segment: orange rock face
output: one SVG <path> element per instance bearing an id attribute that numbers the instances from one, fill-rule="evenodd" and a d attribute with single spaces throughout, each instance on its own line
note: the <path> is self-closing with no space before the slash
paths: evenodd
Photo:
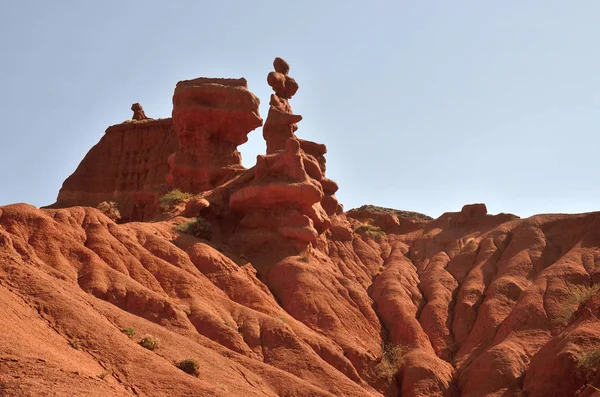
<path id="1" fill-rule="evenodd" d="M 132 119 L 135 120 L 144 120 L 149 119 L 146 115 L 141 104 L 137 103 L 133 103 L 131 109 L 134 113 Z"/>
<path id="2" fill-rule="evenodd" d="M 237 147 L 260 122 L 257 99 L 247 90 L 245 79 L 197 79 L 177 84 L 172 119 L 151 120 L 135 105 L 134 120 L 111 127 L 65 182 L 53 209 L 39 209 L 23 204 L 0 207 L 0 396 L 386 396 L 470 396 L 597 396 L 600 383 L 600 213 L 573 215 L 540 215 L 525 219 L 509 214 L 489 215 L 484 204 L 472 204 L 434 219 L 418 213 L 366 206 L 344 213 L 335 196 L 338 185 L 325 176 L 325 146 L 296 138 L 296 122 L 288 101 L 298 88 L 285 61 L 277 57 L 268 81 L 275 91 L 265 129 L 267 151 L 250 170 L 242 168 Z M 158 214 L 157 197 L 174 186 L 196 194 L 166 214 Z M 191 374 L 179 369 L 183 360 L 198 371 Z M 120 211 L 122 225 L 106 216 Z M 162 221 L 134 222 L 159 216 Z M 103 202 L 104 213 L 94 207 Z"/>
<path id="3" fill-rule="evenodd" d="M 267 81 L 275 93 L 271 95 L 269 112 L 263 130 L 263 135 L 266 141 L 267 147 L 267 154 L 271 154 L 284 149 L 288 138 L 295 138 L 294 133 L 298 128 L 296 123 L 302 120 L 302 116 L 293 114 L 289 100 L 298 90 L 298 85 L 295 80 L 288 75 L 289 69 L 287 62 L 280 58 L 276 58 L 274 62 L 274 67 L 275 71 L 268 74 Z"/>
<path id="4" fill-rule="evenodd" d="M 308 175 L 304 166 L 305 154 L 301 151 L 299 141 L 294 139 L 288 139 L 284 152 L 258 157 L 257 164 L 254 168 L 254 180 L 231 195 L 229 206 L 232 211 L 243 215 L 238 231 L 234 237 L 235 245 L 242 246 L 244 251 L 253 250 L 262 245 L 267 250 L 273 250 L 272 244 L 278 240 L 280 246 L 285 245 L 280 238 L 290 240 L 299 252 L 316 241 L 318 235 L 329 227 L 330 222 L 320 202 L 324 194 L 320 183 Z"/>
<path id="5" fill-rule="evenodd" d="M 237 228 L 228 242 L 244 253 L 271 251 L 271 262 L 290 253 L 306 252 L 331 225 L 331 216 L 343 212 L 334 195 L 338 188 L 335 182 L 325 177 L 325 145 L 299 139 L 293 134 L 297 129 L 295 122 L 302 118 L 292 115 L 288 100 L 297 91 L 298 85 L 288 74 L 289 66 L 282 58 L 276 58 L 273 63 L 275 70 L 268 75 L 268 82 L 275 92 L 271 98 L 271 107 L 263 131 L 267 146 L 267 154 L 258 156 L 256 166 L 252 168 L 253 179 L 247 184 L 234 191 L 230 190 L 227 195 L 231 212 L 240 216 Z M 279 258 L 273 252 L 273 245 L 278 247 Z"/>
<path id="6" fill-rule="evenodd" d="M 248 133 L 263 123 L 258 113 L 259 100 L 247 90 L 246 79 L 198 79 L 178 82 L 173 99 L 173 118 L 153 120 L 148 118 L 139 103 L 132 104 L 133 120 L 109 127 L 100 142 L 90 150 L 77 169 L 63 184 L 55 204 L 50 208 L 61 208 L 76 205 L 95 206 L 104 201 L 116 201 L 123 221 L 150 220 L 156 217 L 158 208 L 156 200 L 168 190 L 176 188 L 188 192 L 196 193 L 214 188 L 244 171 L 237 146 L 246 142 Z"/>
<path id="7" fill-rule="evenodd" d="M 96 207 L 100 203 L 106 201 L 117 201 L 123 221 L 151 219 L 155 216 L 157 209 L 156 199 L 167 190 L 166 177 L 170 170 L 167 158 L 178 149 L 177 136 L 173 131 L 171 119 L 131 121 L 109 127 L 99 142 L 91 149 L 71 176 L 66 179 L 58 195 L 57 202 L 52 206 L 57 208 L 81 205 Z"/>
<path id="8" fill-rule="evenodd" d="M 225 182 L 245 169 L 241 164 L 241 156 L 236 147 L 245 143 L 249 132 L 262 125 L 262 120 L 258 113 L 259 100 L 247 88 L 246 79 L 212 79 L 200 78 L 194 80 L 178 82 L 173 99 L 173 126 L 179 142 L 179 150 L 169 159 L 170 171 L 168 178 L 169 185 L 190 192 L 195 193 L 211 189 Z"/>
<path id="9" fill-rule="evenodd" d="M 581 358 L 600 350 L 600 297 L 593 287 L 599 280 L 600 214 L 534 216 L 524 220 L 508 215 L 485 215 L 463 220 L 465 213 L 450 213 L 408 232 L 390 233 L 375 239 L 351 231 L 362 223 L 344 215 L 333 216 L 330 230 L 318 236 L 307 253 L 282 257 L 264 268 L 266 255 L 250 262 L 236 254 L 232 246 L 212 243 L 176 232 L 173 226 L 181 217 L 168 222 L 115 224 L 96 209 L 80 207 L 57 210 L 40 210 L 24 204 L 0 207 L 0 328 L 4 336 L 0 340 L 0 385 L 12 395 L 86 396 L 95 393 L 120 396 L 247 395 L 346 396 L 485 396 L 516 395 L 543 396 L 592 395 L 599 379 L 595 367 L 581 368 Z M 196 378 L 181 371 L 173 364 L 186 358 L 198 361 L 200 375 Z M 147 334 L 159 340 L 159 347 L 151 352 L 137 344 Z M 388 362 L 388 346 L 399 346 L 400 360 Z M 592 291 L 578 302 L 568 298 L 582 289 Z M 120 331 L 128 327 L 136 332 L 131 338 Z"/>

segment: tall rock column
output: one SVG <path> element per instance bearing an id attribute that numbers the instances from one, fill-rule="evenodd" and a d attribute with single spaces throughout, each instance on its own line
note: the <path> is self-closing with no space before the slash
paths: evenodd
<path id="1" fill-rule="evenodd" d="M 297 91 L 298 85 L 294 79 L 288 76 L 289 66 L 282 58 L 276 58 L 274 62 L 275 71 L 268 74 L 267 81 L 276 93 L 271 95 L 269 114 L 263 128 L 263 135 L 267 144 L 267 154 L 257 156 L 257 165 L 252 168 L 253 176 L 249 183 L 230 195 L 229 208 L 240 217 L 239 224 L 228 242 L 245 253 L 258 253 L 275 255 L 275 245 L 279 254 L 303 252 L 311 245 L 316 244 L 319 237 L 330 228 L 333 216 L 343 211 L 334 195 L 338 188 L 337 184 L 324 176 L 326 145 L 298 139 L 294 134 L 297 129 L 296 123 L 303 118 L 292 113 L 289 100 Z"/>
<path id="2" fill-rule="evenodd" d="M 275 58 L 273 63 L 275 71 L 268 74 L 267 81 L 275 93 L 271 95 L 269 112 L 263 130 L 263 136 L 267 145 L 267 154 L 271 154 L 285 149 L 287 138 L 295 138 L 294 133 L 298 128 L 296 123 L 302 120 L 302 116 L 293 114 L 288 100 L 298 91 L 298 85 L 295 80 L 288 75 L 289 70 L 289 66 L 287 62 L 280 58 Z"/>
<path id="3" fill-rule="evenodd" d="M 177 135 L 179 146 L 178 150 L 169 157 L 170 171 L 166 181 L 171 187 L 194 193 L 212 189 L 228 180 L 245 169 L 241 164 L 241 155 L 236 147 L 246 142 L 248 133 L 263 124 L 258 112 L 259 99 L 249 91 L 245 79 L 225 79 L 200 78 L 192 80 L 178 82 L 173 98 L 173 110 L 172 115 L 174 131 Z"/>
<path id="4" fill-rule="evenodd" d="M 297 138 L 295 133 L 298 129 L 297 122 L 302 121 L 302 116 L 294 114 L 288 100 L 296 93 L 299 87 L 296 81 L 288 75 L 290 66 L 283 58 L 276 57 L 273 63 L 275 71 L 269 73 L 266 80 L 275 93 L 271 95 L 269 112 L 263 130 L 263 135 L 267 145 L 267 155 L 279 152 L 285 149 L 287 140 L 291 138 L 297 140 L 303 153 L 303 166 L 309 176 L 321 184 L 324 195 L 321 200 L 322 207 L 328 215 L 332 215 L 343 212 L 343 209 L 334 196 L 339 187 L 334 181 L 325 177 L 326 165 L 325 155 L 327 150 L 325 145 L 310 141 Z"/>

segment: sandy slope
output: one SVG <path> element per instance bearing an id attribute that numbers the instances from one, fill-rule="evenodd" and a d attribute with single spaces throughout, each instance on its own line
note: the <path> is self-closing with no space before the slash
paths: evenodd
<path id="1" fill-rule="evenodd" d="M 388 232 L 381 238 L 335 232 L 338 225 L 357 226 L 368 213 L 353 219 L 343 214 L 334 217 L 332 229 L 321 236 L 314 249 L 305 255 L 285 257 L 274 264 L 251 263 L 226 247 L 175 232 L 173 226 L 180 218 L 164 222 L 115 224 L 95 209 L 84 207 L 42 211 L 24 203 L 0 208 L 0 396 L 418 396 L 590 396 L 599 382 L 593 369 L 586 372 L 575 367 L 580 355 L 600 348 L 600 298 L 597 293 L 580 305 L 567 301 L 577 286 L 590 286 L 600 281 L 600 214 L 542 215 L 523 220 L 509 215 L 490 216 L 470 208 L 429 221 L 402 220 L 392 228 L 373 214 L 373 222 Z M 382 344 L 402 347 L 402 358 L 389 378 L 382 369 L 388 357 L 382 357 Z M 197 360 L 200 374 L 197 378 L 180 371 L 173 363 L 189 358 Z M 146 334 L 159 339 L 159 347 L 152 352 L 136 343 Z M 133 327 L 137 335 L 130 338 L 120 330 Z"/>

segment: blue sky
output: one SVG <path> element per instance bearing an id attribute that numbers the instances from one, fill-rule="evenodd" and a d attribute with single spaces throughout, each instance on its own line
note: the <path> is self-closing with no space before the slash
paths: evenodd
<path id="1" fill-rule="evenodd" d="M 297 136 L 327 144 L 328 176 L 340 184 L 338 197 L 347 209 L 366 203 L 422 212 L 434 216 L 459 209 L 465 203 L 486 202 L 490 213 L 509 212 L 522 216 L 552 212 L 586 212 L 600 209 L 599 159 L 600 93 L 600 2 L 596 1 L 390 1 L 157 1 L 1 0 L 0 7 L 0 109 L 1 128 L 0 205 L 23 201 L 38 206 L 53 203 L 62 183 L 109 126 L 131 118 L 130 104 L 140 101 L 149 117 L 170 117 L 172 92 L 178 80 L 200 77 L 246 77 L 250 88 L 261 100 L 261 115 L 266 118 L 270 89 L 265 81 L 275 55 L 287 60 L 301 88 L 291 102 L 294 112 L 304 115 Z M 256 155 L 266 151 L 260 128 L 240 148 L 245 166 L 254 166 Z"/>

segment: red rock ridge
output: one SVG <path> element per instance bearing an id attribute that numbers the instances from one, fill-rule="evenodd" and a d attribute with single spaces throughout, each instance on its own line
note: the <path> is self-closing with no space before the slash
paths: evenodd
<path id="1" fill-rule="evenodd" d="M 600 281 L 600 213 L 576 215 L 540 215 L 523 220 L 509 215 L 490 216 L 468 208 L 422 224 L 418 230 L 387 234 L 377 239 L 350 232 L 355 221 L 336 214 L 330 230 L 320 235 L 307 254 L 286 256 L 263 268 L 260 257 L 249 262 L 225 244 L 204 241 L 176 233 L 171 222 L 115 224 L 97 210 L 81 207 L 59 210 L 40 210 L 24 205 L 0 207 L 0 295 L 4 304 L 0 309 L 0 386 L 18 396 L 52 392 L 59 396 L 84 396 L 93 390 L 106 395 L 145 396 L 219 395 L 376 396 L 497 396 L 526 394 L 533 397 L 578 395 L 591 396 L 600 379 L 598 372 L 585 373 L 576 366 L 581 355 L 600 349 L 600 295 L 596 292 L 580 306 L 568 306 L 570 317 L 562 316 L 566 299 L 579 287 L 588 287 Z M 402 361 L 390 379 L 380 370 L 383 342 L 402 347 Z M 176 369 L 172 363 L 186 358 L 199 360 L 201 376 L 196 379 Z M 135 343 L 145 333 L 160 338 L 161 347 L 155 352 L 146 351 Z M 141 335 L 129 340 L 120 330 L 132 327 Z M 105 381 L 96 376 L 108 372 Z M 334 225 L 350 233 L 336 231 Z"/>

